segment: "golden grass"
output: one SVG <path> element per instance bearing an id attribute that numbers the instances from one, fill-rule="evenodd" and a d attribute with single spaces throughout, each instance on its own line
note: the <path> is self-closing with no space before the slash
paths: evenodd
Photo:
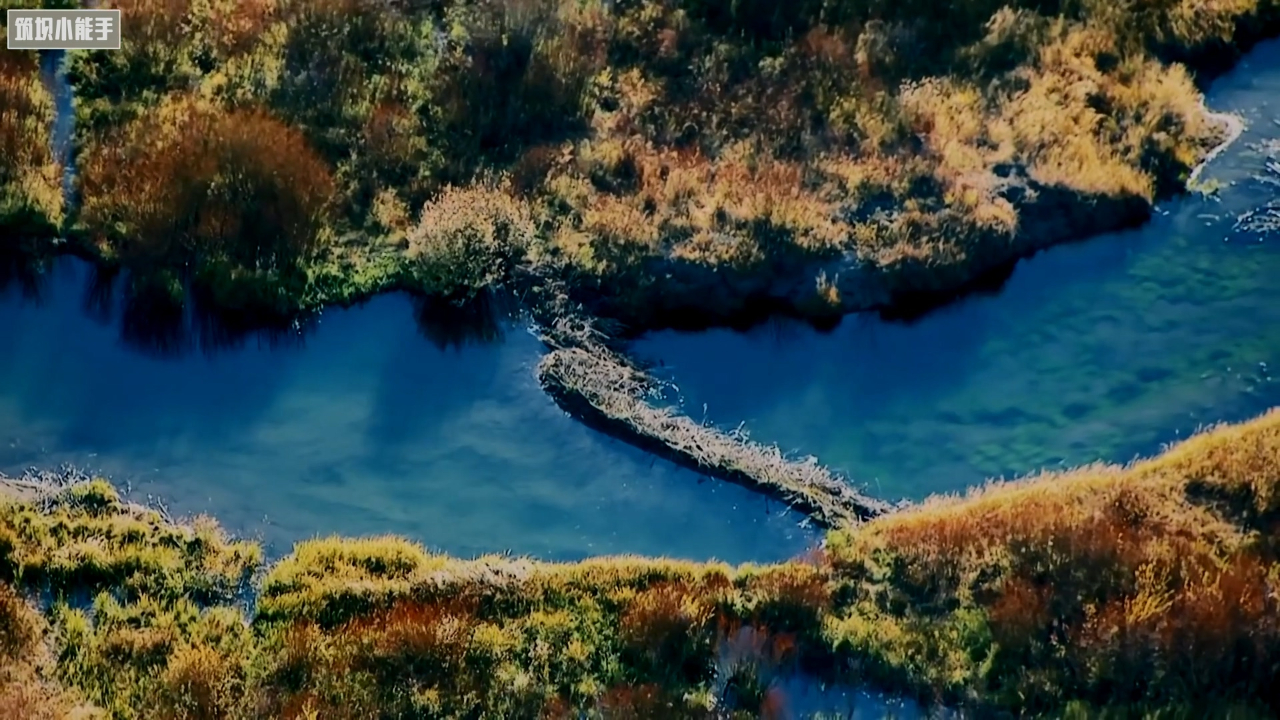
<path id="1" fill-rule="evenodd" d="M 909 671 L 940 691 L 1034 697 L 1068 685 L 1090 702 L 1167 702 L 1205 697 L 1242 697 L 1273 704 L 1274 649 L 1280 635 L 1280 573 L 1274 493 L 1280 478 L 1280 411 L 1255 421 L 1197 436 L 1157 458 L 1125 468 L 1095 467 L 984 488 L 965 497 L 939 500 L 830 538 L 837 571 L 859 578 L 868 593 L 855 612 L 833 624 L 834 631 L 883 662 L 912 664 L 911 654 L 930 659 Z M 986 635 L 991 645 L 979 663 L 946 645 Z"/>
<path id="2" fill-rule="evenodd" d="M 126 505 L 101 481 L 63 491 L 51 500 L 11 502 L 0 513 L 4 578 L 0 593 L 0 699 L 15 717 L 50 717 L 45 707 L 95 706 L 122 718 L 356 718 L 387 716 L 613 717 L 712 718 L 714 705 L 735 717 L 785 716 L 785 700 L 774 683 L 800 666 L 922 697 L 964 703 L 974 711 L 1085 716 L 1260 717 L 1276 713 L 1280 639 L 1280 410 L 1245 424 L 1217 428 L 1130 467 L 1095 466 L 984 487 L 961 497 L 942 498 L 829 535 L 826 547 L 802 560 L 759 568 L 618 556 L 565 564 L 495 556 L 466 561 L 433 554 L 402 538 L 322 539 L 301 543 L 260 581 L 255 615 L 248 624 L 226 591 L 257 555 L 245 545 L 227 545 L 213 529 L 185 530 Z M 54 589 L 45 620 L 17 594 Z M 99 593 L 91 615 L 62 601 Z M 27 652 L 34 644 L 53 648 L 46 662 Z M 97 557 L 83 552 L 94 539 Z"/>
<path id="3" fill-rule="evenodd" d="M 117 55 L 93 54 L 77 58 L 80 133 L 88 147 L 114 147 L 114 132 L 191 89 L 232 118 L 263 112 L 302 135 L 290 157 L 316 153 L 332 176 L 333 214 L 313 232 L 343 240 L 322 249 L 306 279 L 278 279 L 273 287 L 296 310 L 396 286 L 461 297 L 510 280 L 510 262 L 558 272 L 609 297 L 600 304 L 643 326 L 672 266 L 764 273 L 812 271 L 813 261 L 842 256 L 879 273 L 895 291 L 955 285 L 983 265 L 1016 252 L 1028 205 L 1017 197 L 1025 177 L 1079 201 L 1126 200 L 1130 214 L 1181 184 L 1220 131 L 1209 122 L 1187 69 L 1169 59 L 1214 60 L 1234 43 L 1276 29 L 1273 0 L 1072 2 L 1051 13 L 996 2 L 798 3 L 776 8 L 728 2 L 504 0 L 390 6 L 356 0 L 313 3 L 276 0 L 127 0 L 140 32 Z M 487 220 L 490 206 L 521 228 L 523 252 L 494 260 L 492 239 L 441 241 L 433 220 L 412 231 L 418 216 Z M 116 187 L 86 173 L 86 219 L 100 231 Z M 800 312 L 829 313 L 855 307 L 865 299 L 821 290 L 818 298 L 788 297 Z M 113 245 L 142 230 L 123 221 Z M 192 212 L 218 198 L 194 198 Z M 1134 219 L 1093 214 L 1112 224 Z M 1068 201 L 1052 210 L 1071 215 Z"/>
<path id="4" fill-rule="evenodd" d="M 53 115 L 53 99 L 40 81 L 37 54 L 33 51 L 6 51 L 0 58 L 0 228 L 5 229 L 6 242 L 13 242 L 24 233 L 48 233 L 62 222 L 61 168 L 52 155 L 51 126 Z"/>

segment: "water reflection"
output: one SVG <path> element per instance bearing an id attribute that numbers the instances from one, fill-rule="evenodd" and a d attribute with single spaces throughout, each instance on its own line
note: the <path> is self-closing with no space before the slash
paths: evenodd
<path id="1" fill-rule="evenodd" d="M 998 296 L 1012 277 L 1018 263 L 1015 261 L 1002 264 L 983 272 L 963 286 L 952 291 L 931 293 L 918 293 L 898 298 L 892 306 L 878 310 L 876 314 L 881 320 L 911 325 L 924 319 L 933 313 L 942 310 L 958 301 L 969 300 L 977 298 Z M 833 331 L 837 326 L 827 327 L 827 331 Z"/>
<path id="2" fill-rule="evenodd" d="M 299 342 L 280 345 L 250 334 L 238 347 L 175 355 L 139 352 L 134 340 L 121 334 L 122 302 L 84 263 L 64 259 L 39 278 L 41 302 L 25 302 L 14 284 L 0 303 L 0 472 L 71 463 L 104 472 L 131 486 L 134 498 L 161 497 L 178 513 L 210 512 L 237 532 L 262 536 L 278 553 L 295 540 L 318 534 L 404 534 L 462 556 L 509 550 L 554 559 L 575 559 L 595 554 L 632 553 L 737 561 L 782 559 L 800 553 L 817 538 L 793 516 L 767 512 L 764 500 L 729 484 L 709 482 L 598 434 L 565 416 L 540 389 L 532 370 L 544 349 L 521 325 L 497 323 L 490 313 L 486 332 L 430 330 L 450 340 L 447 351 L 412 329 L 422 306 L 404 295 L 380 296 L 357 308 L 325 312 L 306 327 Z M 504 341 L 484 344 L 473 339 L 500 336 Z M 85 313 L 86 304 L 96 309 L 96 320 Z"/>
<path id="3" fill-rule="evenodd" d="M 743 421 L 756 439 L 815 456 L 889 499 L 960 490 L 986 479 L 1099 460 L 1122 462 L 1151 453 L 1206 424 L 1248 418 L 1280 402 L 1280 383 L 1273 379 L 1280 352 L 1280 229 L 1261 233 L 1236 225 L 1236 217 L 1276 201 L 1274 151 L 1280 130 L 1274 99 L 1280 96 L 1280 42 L 1260 46 L 1236 71 L 1215 82 L 1208 95 L 1211 107 L 1239 113 L 1249 122 L 1245 136 L 1209 166 L 1207 176 L 1222 187 L 1217 197 L 1192 196 L 1164 205 L 1144 228 L 1052 249 L 1020 265 L 995 295 L 975 294 L 900 324 L 868 314 L 851 317 L 832 332 L 818 333 L 797 325 L 782 338 L 776 325 L 748 332 L 659 333 L 636 342 L 637 353 L 660 362 L 681 390 L 687 410 L 729 426 Z"/>
<path id="4" fill-rule="evenodd" d="M 7 238 L 0 245 L 0 293 L 16 292 L 25 300 L 38 302 L 42 296 L 49 264 L 48 260 L 41 260 L 23 248 L 14 240 Z"/>
<path id="5" fill-rule="evenodd" d="M 175 298 L 169 288 L 114 268 L 84 265 L 78 273 L 83 275 L 81 311 L 98 324 L 119 327 L 120 340 L 133 349 L 152 357 L 178 359 L 195 352 L 210 355 L 240 349 L 250 342 L 270 348 L 303 347 L 306 336 L 315 329 L 318 316 L 301 316 L 278 322 L 259 315 L 247 316 L 221 310 L 198 292 L 186 291 L 181 298 Z M 521 317 L 519 302 L 507 292 L 486 292 L 467 302 L 412 296 L 412 317 L 420 334 L 440 350 L 502 342 L 509 328 Z M 55 262 L 65 264 L 78 262 L 18 248 L 0 248 L 0 294 L 15 289 L 24 300 L 38 303 L 44 300 L 50 284 L 50 271 Z"/>
<path id="6" fill-rule="evenodd" d="M 415 322 L 422 335 L 439 349 L 458 349 L 471 345 L 500 342 L 505 338 L 506 330 L 520 315 L 519 303 L 510 293 L 499 291 L 485 291 L 475 298 L 464 302 L 427 297 L 417 297 L 413 298 Z"/>

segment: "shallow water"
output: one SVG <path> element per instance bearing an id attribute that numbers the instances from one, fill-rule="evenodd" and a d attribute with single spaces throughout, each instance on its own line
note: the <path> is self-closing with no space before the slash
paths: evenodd
<path id="1" fill-rule="evenodd" d="M 324 313 L 313 332 L 283 348 L 251 341 L 243 348 L 162 358 L 121 341 L 119 321 L 98 322 L 82 308 L 89 269 L 77 261 L 64 261 L 42 282 L 42 301 L 22 300 L 16 285 L 8 288 L 0 307 L 0 473 L 67 462 L 102 471 L 131 487 L 131 497 L 157 496 L 178 514 L 209 513 L 238 533 L 262 536 L 278 553 L 295 540 L 318 534 L 404 534 L 460 556 L 508 550 L 553 559 L 574 559 L 593 554 L 638 553 L 694 558 L 778 560 L 802 552 L 815 536 L 795 526 L 799 518 L 766 512 L 766 501 L 734 486 L 707 481 L 582 427 L 562 413 L 538 387 L 533 371 L 542 346 L 518 325 L 507 330 L 505 342 L 440 349 L 415 330 L 411 302 L 403 296 L 382 296 L 357 309 Z"/>
<path id="2" fill-rule="evenodd" d="M 261 537 L 278 554 L 298 540 L 317 535 L 403 534 L 462 557 L 507 550 L 561 561 L 602 554 L 634 553 L 737 562 L 779 560 L 801 553 L 818 538 L 800 519 L 735 486 L 705 480 L 585 428 L 562 413 L 539 389 L 532 373 L 542 346 L 510 319 L 479 329 L 479 336 L 501 334 L 503 343 L 463 343 L 477 328 L 413 325 L 419 309 L 403 296 L 379 297 L 359 309 L 327 312 L 310 332 L 287 333 L 241 347 L 220 328 L 185 319 L 174 326 L 130 313 L 118 294 L 78 261 L 66 259 L 44 277 L 0 261 L 0 398 L 0 473 L 67 463 L 107 475 L 129 488 L 132 499 L 160 501 L 177 514 L 211 513 L 236 534 Z M 41 53 L 42 77 L 55 99 L 54 151 L 67 167 L 65 189 L 71 203 L 73 95 L 60 69 L 61 51 Z"/>
<path id="3" fill-rule="evenodd" d="M 1280 42 L 1260 46 L 1232 73 L 1214 83 L 1207 99 L 1212 108 L 1239 114 L 1249 123 L 1245 135 L 1208 166 L 1201 180 L 1224 183 L 1217 200 L 1194 195 L 1162 205 L 1154 221 L 1141 229 L 1054 248 L 1020 264 L 997 296 L 967 298 L 908 325 L 857 315 L 825 334 L 795 324 L 777 323 L 750 332 L 658 333 L 635 343 L 639 355 L 663 361 L 690 414 L 729 426 L 744 421 L 755 439 L 817 457 L 888 499 L 957 491 L 990 478 L 1100 460 L 1122 462 L 1151 453 L 1206 424 L 1244 419 L 1280 403 L 1280 319 L 1280 233 L 1258 234 L 1232 229 L 1237 215 L 1275 200 L 1280 188 L 1259 179 L 1268 158 L 1256 146 L 1280 137 Z"/>

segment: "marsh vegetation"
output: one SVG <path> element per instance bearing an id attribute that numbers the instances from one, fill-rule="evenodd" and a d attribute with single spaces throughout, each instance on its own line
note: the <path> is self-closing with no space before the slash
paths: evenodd
<path id="1" fill-rule="evenodd" d="M 5 717 L 52 717 L 75 706 L 100 708 L 115 717 L 579 717 L 755 717 L 784 709 L 779 680 L 798 670 L 885 688 L 930 702 L 944 702 L 978 711 L 1084 716 L 1105 706 L 1117 716 L 1157 711 L 1197 716 L 1263 717 L 1280 710 L 1277 513 L 1280 413 L 1217 429 L 1129 467 L 1095 466 L 983 488 L 829 534 L 824 549 L 787 564 L 744 567 L 622 557 L 555 565 L 503 555 L 464 560 L 435 555 L 397 537 L 309 540 L 269 568 L 254 544 L 228 540 L 208 518 L 177 525 L 158 512 L 128 505 L 103 480 L 74 484 L 0 505 L 0 629 Z"/>
<path id="2" fill-rule="evenodd" d="M 1147 2 L 801 2 L 782 9 L 727 2 L 502 0 L 405 5 L 346 0 L 119 0 L 134 29 L 119 52 L 72 53 L 81 204 L 66 226 L 82 251 L 174 292 L 195 286 L 220 304 L 276 316 L 397 287 L 462 300 L 529 269 L 562 277 L 594 309 L 646 326 L 676 308 L 721 317 L 762 296 L 815 317 L 884 300 L 856 288 L 868 272 L 895 293 L 946 288 L 1015 255 L 1027 213 L 1049 214 L 1078 234 L 1130 222 L 1159 194 L 1176 189 L 1218 134 L 1181 59 L 1212 70 L 1276 24 L 1272 0 Z M 31 54 L 15 53 L 6 61 L 5 145 L 26 149 L 5 155 L 6 227 L 61 227 L 63 214 L 47 141 L 49 98 L 37 82 Z M 739 279 L 691 304 L 712 271 Z M 1028 210 L 1039 188 L 1068 200 Z M 1079 212 L 1093 202 L 1112 203 L 1092 214 Z"/>
<path id="3" fill-rule="evenodd" d="M 1158 196 L 1176 190 L 1221 132 L 1204 110 L 1188 67 L 1215 70 L 1280 20 L 1275 1 L 799 2 L 487 0 L 404 5 L 345 0 L 117 0 L 134 27 L 120 52 L 75 54 L 79 204 L 66 207 L 49 136 L 53 103 L 31 53 L 0 56 L 0 273 L 64 245 L 121 277 L 146 306 L 165 313 L 193 300 L 248 317 L 275 319 L 397 288 L 457 307 L 504 286 L 563 287 L 590 310 L 648 328 L 676 309 L 730 316 L 759 295 L 818 318 L 904 293 L 943 291 L 1015 256 L 1029 232 L 1061 223 L 1061 238 L 1141 218 Z M 776 678 L 802 671 L 986 713 L 1272 715 L 1280 711 L 1280 486 L 1280 413 L 1237 426 L 1218 429 L 1130 467 L 1093 466 L 935 500 L 852 527 L 838 517 L 822 551 L 797 561 L 761 567 L 616 557 L 559 565 L 510 556 L 452 559 L 396 537 L 310 540 L 270 567 L 257 544 L 229 539 L 209 518 L 185 523 L 127 503 L 101 479 L 0 503 L 0 710 L 8 717 L 245 717 L 753 717 L 782 709 Z M 611 406 L 681 424 L 626 394 Z M 870 277 L 888 294 L 859 294 Z"/>

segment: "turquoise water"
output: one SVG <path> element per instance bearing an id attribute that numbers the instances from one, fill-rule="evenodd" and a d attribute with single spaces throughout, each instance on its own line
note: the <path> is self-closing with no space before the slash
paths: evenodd
<path id="1" fill-rule="evenodd" d="M 817 457 L 888 499 L 957 491 L 991 478 L 1100 460 L 1122 462 L 1151 453 L 1206 424 L 1246 419 L 1280 403 L 1280 325 L 1280 232 L 1256 233 L 1234 228 L 1237 216 L 1280 197 L 1280 175 L 1265 168 L 1280 157 L 1265 147 L 1280 138 L 1280 43 L 1261 45 L 1235 72 L 1215 82 L 1207 97 L 1211 108 L 1240 114 L 1249 124 L 1244 136 L 1208 166 L 1201 180 L 1224 184 L 1216 199 L 1195 195 L 1163 205 L 1153 222 L 1140 229 L 1055 248 L 1020 264 L 998 295 L 965 299 L 909 324 L 884 322 L 872 315 L 850 317 L 828 334 L 782 322 L 748 332 L 660 333 L 636 342 L 639 355 L 664 362 L 664 372 L 677 384 L 687 412 L 727 426 L 744 421 L 753 438 Z"/>
<path id="2" fill-rule="evenodd" d="M 358 309 L 328 312 L 310 330 L 247 338 L 227 337 L 227 328 L 189 318 L 138 315 L 81 263 L 65 259 L 44 277 L 0 258 L 0 463 L 0 473 L 67 464 L 113 477 L 136 500 L 161 502 L 178 515 L 210 513 L 236 534 L 261 537 L 275 554 L 312 535 L 400 533 L 461 556 L 510 550 L 553 560 L 628 553 L 733 561 L 778 560 L 797 555 L 816 542 L 816 534 L 756 495 L 676 468 L 583 427 L 563 414 L 538 388 L 532 372 L 543 348 L 515 319 L 413 326 L 420 309 L 403 296 L 380 297 Z M 62 52 L 42 53 L 42 74 L 56 101 L 55 153 L 68 158 L 74 97 L 58 67 Z"/>

